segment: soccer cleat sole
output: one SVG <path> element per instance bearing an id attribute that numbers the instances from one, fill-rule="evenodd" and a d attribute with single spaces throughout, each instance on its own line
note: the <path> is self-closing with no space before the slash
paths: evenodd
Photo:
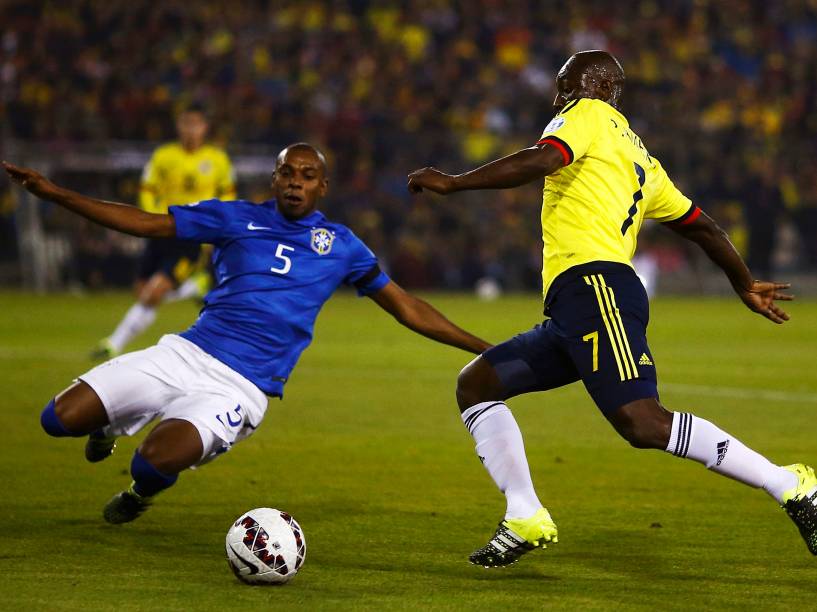
<path id="1" fill-rule="evenodd" d="M 527 519 L 510 519 L 500 522 L 494 535 L 487 544 L 473 553 L 469 557 L 470 563 L 486 568 L 504 567 L 515 564 L 521 556 L 537 548 L 546 548 L 548 543 L 558 543 L 558 535 L 556 527 L 546 509 L 542 508 L 534 516 Z"/>
<path id="2" fill-rule="evenodd" d="M 516 553 L 501 552 L 496 549 L 488 549 L 489 545 L 476 551 L 469 556 L 469 561 L 472 565 L 476 565 L 488 569 L 492 569 L 506 567 L 516 564 L 523 555 L 536 547 L 532 546 L 529 548 Z"/>

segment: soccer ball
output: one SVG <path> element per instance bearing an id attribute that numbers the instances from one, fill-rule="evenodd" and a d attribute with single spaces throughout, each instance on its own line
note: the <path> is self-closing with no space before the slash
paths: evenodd
<path id="1" fill-rule="evenodd" d="M 228 563 L 238 579 L 248 584 L 257 585 L 281 584 L 290 581 L 303 565 L 306 552 L 306 543 L 300 526 L 288 513 L 279 510 L 268 508 L 257 508 L 247 512 L 238 518 L 227 532 L 226 541 L 226 551 Z"/>

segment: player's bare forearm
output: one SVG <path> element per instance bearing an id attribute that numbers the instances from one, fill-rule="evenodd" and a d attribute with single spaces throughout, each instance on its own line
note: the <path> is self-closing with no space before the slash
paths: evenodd
<path id="1" fill-rule="evenodd" d="M 479 354 L 493 345 L 458 327 L 428 303 L 406 292 L 394 282 L 389 282 L 383 289 L 370 296 L 379 306 L 391 314 L 399 322 L 413 331 L 438 342 L 459 348 L 472 353 Z"/>
<path id="2" fill-rule="evenodd" d="M 176 233 L 174 217 L 168 214 L 153 214 L 125 204 L 94 199 L 56 185 L 32 169 L 20 167 L 3 161 L 3 166 L 11 179 L 18 183 L 35 196 L 55 203 L 96 223 L 115 230 L 137 236 L 157 238 L 162 237 L 174 237 Z"/>
<path id="3" fill-rule="evenodd" d="M 698 244 L 711 260 L 723 270 L 736 292 L 750 289 L 753 281 L 751 273 L 740 255 L 729 239 L 728 235 L 712 218 L 702 212 L 693 222 L 687 225 L 669 226 L 677 233 L 685 238 Z"/>
<path id="4" fill-rule="evenodd" d="M 728 278 L 734 290 L 749 309 L 777 323 L 782 323 L 789 320 L 789 315 L 775 304 L 775 300 L 790 301 L 794 297 L 780 292 L 784 289 L 789 288 L 789 284 L 755 280 L 739 253 L 729 239 L 727 233 L 705 213 L 701 213 L 695 221 L 687 225 L 669 226 L 685 238 L 697 243 L 714 263 L 722 269 Z"/>
<path id="5" fill-rule="evenodd" d="M 548 144 L 543 144 L 521 150 L 465 173 L 457 175 L 449 175 L 432 168 L 425 168 L 412 172 L 408 177 L 409 190 L 416 193 L 426 189 L 442 194 L 466 190 L 514 188 L 545 177 L 562 167 L 564 162 L 561 153 Z"/>
<path id="6" fill-rule="evenodd" d="M 418 298 L 412 296 L 413 302 L 405 315 L 399 321 L 408 328 L 428 338 L 472 353 L 479 354 L 492 346 L 487 342 L 458 327 L 428 303 Z"/>

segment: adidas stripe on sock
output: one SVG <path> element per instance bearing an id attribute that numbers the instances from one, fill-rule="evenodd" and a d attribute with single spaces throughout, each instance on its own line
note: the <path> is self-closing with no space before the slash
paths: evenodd
<path id="1" fill-rule="evenodd" d="M 703 464 L 709 469 L 756 488 L 762 487 L 781 504 L 784 492 L 797 485 L 797 478 L 794 474 L 772 463 L 755 451 L 747 447 L 740 441 L 708 421 L 691 414 L 674 412 L 673 417 L 672 430 L 666 451 L 681 458 L 688 458 Z"/>

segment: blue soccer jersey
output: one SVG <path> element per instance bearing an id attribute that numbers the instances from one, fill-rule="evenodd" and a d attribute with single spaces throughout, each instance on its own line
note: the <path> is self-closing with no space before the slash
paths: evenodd
<path id="1" fill-rule="evenodd" d="M 355 286 L 361 296 L 379 291 L 390 279 L 381 271 L 371 250 L 345 226 L 330 222 L 318 211 L 292 222 L 278 212 L 275 199 L 258 205 L 244 200 L 226 204 L 218 200 L 207 200 L 196 204 L 169 207 L 169 211 L 175 218 L 177 238 L 214 244 L 213 259 L 217 285 L 205 298 L 205 305 L 194 325 L 181 335 L 247 378 L 269 395 L 282 396 L 284 384 L 302 352 L 311 342 L 315 320 L 322 306 L 341 284 Z"/>

